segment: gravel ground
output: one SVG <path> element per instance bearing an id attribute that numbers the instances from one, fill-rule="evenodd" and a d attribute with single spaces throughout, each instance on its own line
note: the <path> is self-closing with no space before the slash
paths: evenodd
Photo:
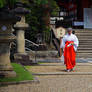
<path id="1" fill-rule="evenodd" d="M 35 83 L 32 84 L 28 83 L 24 84 L 10 85 L 2 87 L 0 87 L 0 92 L 92 92 L 92 75 L 51 75 L 53 76 L 47 75 L 49 76 L 36 76 L 40 82 L 39 84 L 35 84 Z M 50 72 L 50 71 L 52 72 L 61 71 L 65 69 L 65 67 L 63 66 L 34 66 L 28 70 L 32 70 L 32 72 Z M 76 72 L 79 71 L 92 71 L 92 66 L 88 66 L 84 65 L 86 66 L 76 66 Z"/>
<path id="2" fill-rule="evenodd" d="M 38 76 L 38 78 L 40 81 L 40 83 L 38 84 L 28 84 L 30 83 L 26 84 L 12 85 L 11 85 L 4 87 L 0 87 L 0 92 L 92 92 L 92 78 L 91 74 L 90 76 L 80 76 L 82 75 L 78 76 L 80 75 L 76 76 L 78 75 L 71 76 L 67 75 L 68 76 L 63 75 L 65 76 L 43 76 L 45 77 L 41 76 Z"/>

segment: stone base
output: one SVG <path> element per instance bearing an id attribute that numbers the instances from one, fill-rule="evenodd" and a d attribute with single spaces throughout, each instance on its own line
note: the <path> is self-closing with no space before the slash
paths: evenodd
<path id="1" fill-rule="evenodd" d="M 24 53 L 25 54 L 17 53 L 15 54 L 14 55 L 14 62 L 19 63 L 23 65 L 31 65 L 33 63 L 33 59 L 30 59 L 29 55 Z"/>
<path id="2" fill-rule="evenodd" d="M 16 71 L 15 73 L 12 69 L 12 71 L 0 71 L 0 78 L 5 78 L 16 77 Z"/>
<path id="3" fill-rule="evenodd" d="M 36 57 L 39 59 L 40 58 L 46 59 L 44 58 L 57 58 L 58 56 L 58 51 L 37 51 L 36 53 Z"/>

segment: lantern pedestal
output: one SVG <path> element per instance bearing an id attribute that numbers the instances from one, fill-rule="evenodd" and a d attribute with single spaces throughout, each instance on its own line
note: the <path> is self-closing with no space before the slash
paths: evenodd
<path id="1" fill-rule="evenodd" d="M 8 14 L 5 10 L 5 12 L 3 11 L 1 12 L 0 13 L 0 77 L 4 77 L 2 78 L 7 77 L 15 77 L 16 75 L 17 74 L 13 71 L 13 67 L 11 66 L 10 59 L 10 45 L 13 40 L 15 40 L 16 37 L 12 34 L 12 27 L 13 25 L 12 24 L 17 21 L 17 17 L 13 15 L 8 11 Z"/>

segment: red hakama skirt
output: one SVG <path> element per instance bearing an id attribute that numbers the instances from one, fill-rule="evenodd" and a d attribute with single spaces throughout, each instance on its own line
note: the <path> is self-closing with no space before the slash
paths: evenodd
<path id="1" fill-rule="evenodd" d="M 74 46 L 72 45 L 68 47 L 67 46 L 71 43 L 73 43 L 73 41 L 68 41 L 65 43 L 64 54 L 64 62 L 66 66 L 66 69 L 73 69 L 76 64 L 75 60 L 76 54 L 74 48 Z"/>

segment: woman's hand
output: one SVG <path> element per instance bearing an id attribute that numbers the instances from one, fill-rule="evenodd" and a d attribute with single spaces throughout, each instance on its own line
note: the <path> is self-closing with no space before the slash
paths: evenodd
<path id="1" fill-rule="evenodd" d="M 74 42 L 72 42 L 71 45 L 74 45 Z"/>

